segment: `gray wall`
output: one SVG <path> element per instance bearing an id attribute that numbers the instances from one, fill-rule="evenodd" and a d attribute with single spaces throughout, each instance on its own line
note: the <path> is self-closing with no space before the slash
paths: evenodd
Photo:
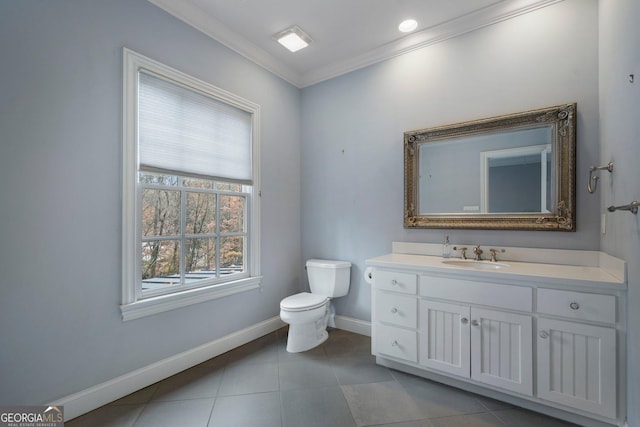
<path id="1" fill-rule="evenodd" d="M 604 173 L 597 191 L 602 193 L 602 203 L 599 207 L 600 212 L 605 212 L 605 206 L 626 204 L 634 200 L 640 200 L 640 43 L 640 3 L 636 0 L 600 0 L 600 117 L 601 165 L 614 160 L 615 166 L 612 174 Z M 629 426 L 634 427 L 640 426 L 640 320 L 640 233 L 640 215 L 632 215 L 627 212 L 606 213 L 607 230 L 601 239 L 601 250 L 627 260 L 628 286 L 628 391 L 628 408 Z M 635 84 L 628 81 L 628 74 L 635 74 Z"/>
<path id="2" fill-rule="evenodd" d="M 280 299 L 296 291 L 302 279 L 300 248 L 300 91 L 188 26 L 144 0 L 113 0 L 105 1 L 61 0 L 53 1 L 4 1 L 0 3 L 0 189 L 0 343 L 0 401 L 4 404 L 39 404 L 74 393 L 278 315 Z M 262 253 L 263 291 L 256 290 L 128 322 L 121 321 L 119 305 L 121 298 L 121 216 L 122 50 L 123 45 L 262 105 Z"/>
<path id="3" fill-rule="evenodd" d="M 467 34 L 304 89 L 302 93 L 303 116 L 302 177 L 302 240 L 304 258 L 325 257 L 348 260 L 355 263 L 350 294 L 336 301 L 337 313 L 364 320 L 370 320 L 370 287 L 362 279 L 365 259 L 390 252 L 392 241 L 442 242 L 445 234 L 449 233 L 452 243 L 578 249 L 599 249 L 599 195 L 588 195 L 586 190 L 588 166 L 599 159 L 598 126 L 598 0 L 567 0 L 532 13 Z M 577 229 L 576 233 L 463 230 L 407 230 L 403 228 L 403 131 L 424 128 L 556 105 L 577 101 L 577 172 Z"/>

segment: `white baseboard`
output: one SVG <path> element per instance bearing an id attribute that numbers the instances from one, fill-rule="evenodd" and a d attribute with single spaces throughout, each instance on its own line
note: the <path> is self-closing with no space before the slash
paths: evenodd
<path id="1" fill-rule="evenodd" d="M 286 325 L 277 316 L 234 333 L 131 372 L 52 402 L 48 405 L 64 405 L 65 422 L 155 383 L 242 345 L 274 331 Z"/>
<path id="2" fill-rule="evenodd" d="M 367 336 L 371 336 L 371 326 L 370 322 L 364 321 L 362 320 L 344 316 L 336 315 L 335 320 L 336 328 L 344 330 L 358 334 Z"/>

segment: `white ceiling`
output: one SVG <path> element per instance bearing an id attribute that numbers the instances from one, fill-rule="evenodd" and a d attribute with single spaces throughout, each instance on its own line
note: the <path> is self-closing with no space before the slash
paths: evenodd
<path id="1" fill-rule="evenodd" d="M 424 46 L 439 42 L 455 36 L 523 14 L 563 0 L 149 0 L 149 1 L 298 87 L 304 87 Z M 293 54 L 273 40 L 272 35 L 293 25 L 299 25 L 314 40 L 308 47 Z M 399 22 L 410 17 L 418 20 L 418 29 L 409 35 L 400 33 L 397 29 Z"/>

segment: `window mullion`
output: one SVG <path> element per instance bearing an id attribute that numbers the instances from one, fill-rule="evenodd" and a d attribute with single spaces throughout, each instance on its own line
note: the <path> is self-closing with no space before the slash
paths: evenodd
<path id="1" fill-rule="evenodd" d="M 186 191 L 182 184 L 182 179 L 183 178 L 179 177 L 180 193 L 180 259 L 179 263 L 180 277 L 180 284 L 186 284 L 186 271 L 185 267 L 186 261 L 186 241 L 185 237 L 186 219 Z"/>
<path id="2" fill-rule="evenodd" d="M 242 230 L 244 238 L 243 239 L 243 271 L 250 271 L 250 257 L 252 256 L 250 248 L 250 237 L 247 232 L 249 226 L 250 216 L 253 208 L 250 197 L 246 196 L 244 198 L 245 208 L 243 214 L 243 226 Z"/>
<path id="3" fill-rule="evenodd" d="M 185 231 L 185 238 L 189 239 L 194 238 L 198 238 L 196 239 L 203 238 L 215 238 L 216 236 L 215 232 L 209 233 L 198 234 L 186 233 Z"/>
<path id="4" fill-rule="evenodd" d="M 234 232 L 220 233 L 220 236 L 223 237 L 233 237 L 240 236 L 240 237 L 248 235 L 247 234 L 247 233 L 243 231 L 239 231 L 241 232 Z"/>
<path id="5" fill-rule="evenodd" d="M 152 236 L 142 237 L 141 241 L 142 243 L 149 242 L 157 241 L 174 240 L 180 240 L 180 235 L 162 235 L 158 236 Z"/>
<path id="6" fill-rule="evenodd" d="M 216 277 L 219 278 L 220 276 L 220 256 L 221 250 L 220 227 L 220 192 L 216 193 L 215 213 L 216 217 L 215 226 L 215 255 L 216 273 Z"/>

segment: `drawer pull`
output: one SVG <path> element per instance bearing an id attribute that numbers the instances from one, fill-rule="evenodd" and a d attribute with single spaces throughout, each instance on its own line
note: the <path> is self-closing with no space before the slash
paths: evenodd
<path id="1" fill-rule="evenodd" d="M 398 340 L 394 340 L 391 345 L 393 346 L 391 347 L 398 347 L 399 345 L 397 341 Z"/>
<path id="2" fill-rule="evenodd" d="M 548 338 L 549 335 L 548 332 L 543 330 L 544 331 L 540 331 L 539 336 L 544 339 Z"/>
<path id="3" fill-rule="evenodd" d="M 578 310 L 580 307 L 578 303 L 576 302 L 571 302 L 570 304 L 570 308 L 573 310 Z"/>
<path id="4" fill-rule="evenodd" d="M 469 322 L 467 318 L 466 317 L 462 317 L 461 319 L 461 323 L 463 324 L 467 324 Z"/>
<path id="5" fill-rule="evenodd" d="M 392 315 L 393 314 L 397 314 L 398 313 L 398 309 L 395 307 L 394 306 L 391 310 Z"/>
<path id="6" fill-rule="evenodd" d="M 477 320 L 472 320 L 471 323 L 472 325 L 478 327 L 476 326 L 480 326 L 480 322 Z"/>

